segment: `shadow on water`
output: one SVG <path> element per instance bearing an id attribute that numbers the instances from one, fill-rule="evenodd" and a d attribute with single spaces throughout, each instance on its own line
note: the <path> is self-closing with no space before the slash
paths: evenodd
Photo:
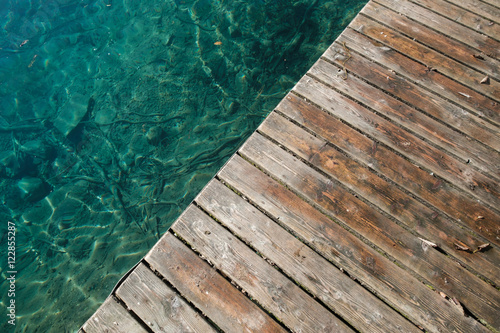
<path id="1" fill-rule="evenodd" d="M 63 0 L 0 0 L 0 216 L 5 225 L 1 244 L 6 244 L 6 221 L 16 222 L 16 332 L 56 332 L 75 331 L 96 310 L 121 276 L 147 252 L 201 189 L 352 19 L 366 1 L 357 0 L 345 1 L 310 0 L 290 1 L 175 0 L 164 1 L 100 0 L 89 1 Z M 9 301 L 6 263 L 4 259 L 2 270 L 0 307 L 3 314 Z M 3 320 L 0 324 L 0 332 L 15 331 Z"/>

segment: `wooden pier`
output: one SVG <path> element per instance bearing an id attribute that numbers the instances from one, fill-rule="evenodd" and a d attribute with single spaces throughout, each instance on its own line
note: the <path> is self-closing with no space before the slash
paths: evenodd
<path id="1" fill-rule="evenodd" d="M 94 315 L 81 327 L 81 332 L 366 332 L 500 332 L 500 1 L 494 0 L 376 0 L 370 2 L 206 187 L 140 263 L 128 274 Z"/>

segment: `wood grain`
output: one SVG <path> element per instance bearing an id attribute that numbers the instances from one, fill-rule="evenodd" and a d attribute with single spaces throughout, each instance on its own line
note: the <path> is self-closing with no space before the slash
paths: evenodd
<path id="1" fill-rule="evenodd" d="M 500 33 L 498 22 L 494 23 L 499 19 L 497 18 L 492 20 L 495 16 L 495 12 L 498 13 L 499 9 L 480 1 L 474 1 L 475 8 L 474 11 L 470 11 L 465 8 L 472 6 L 472 2 L 467 3 L 467 1 L 463 0 L 446 2 L 442 0 L 418 0 L 413 2 L 418 5 L 424 7 L 448 18 L 453 21 L 458 22 L 478 32 L 494 38 L 497 40 Z M 486 12 L 486 15 L 482 15 Z"/>
<path id="2" fill-rule="evenodd" d="M 482 73 L 498 80 L 500 79 L 500 61 L 489 57 L 473 57 L 478 55 L 478 51 L 464 44 L 453 39 L 448 38 L 444 35 L 423 25 L 411 20 L 405 16 L 397 14 L 388 8 L 374 2 L 369 2 L 362 10 L 363 14 L 390 27 L 423 44 L 473 68 Z M 500 29 L 497 35 L 500 36 Z M 494 25 L 498 28 L 500 25 Z M 432 3 L 437 3 L 433 0 Z"/>
<path id="3" fill-rule="evenodd" d="M 118 333 L 145 333 L 147 332 L 125 309 L 110 296 L 105 301 L 93 315 L 88 320 L 82 327 L 86 333 L 99 333 L 103 332 Z"/>
<path id="4" fill-rule="evenodd" d="M 174 231 L 195 247 L 197 251 L 211 262 L 221 271 L 245 291 L 249 296 L 277 318 L 293 332 L 354 332 L 334 315 L 328 311 L 287 278 L 280 273 L 267 262 L 198 208 L 191 205 L 182 215 L 172 227 Z"/>
<path id="5" fill-rule="evenodd" d="M 497 0 L 482 0 L 482 1 L 498 8 L 500 8 L 500 2 L 499 4 Z"/>
<path id="6" fill-rule="evenodd" d="M 500 10 L 499 8 L 477 0 L 450 0 L 446 2 L 442 0 L 433 0 L 434 7 L 432 9 L 442 14 L 458 20 L 463 24 L 468 25 L 473 28 L 487 34 L 488 30 L 486 30 L 481 26 L 483 22 L 488 27 L 495 27 L 496 29 L 493 37 L 499 38 L 500 34 L 500 30 L 498 30 L 498 25 L 489 23 L 500 23 Z M 420 6 L 423 3 L 429 3 L 431 0 L 418 0 L 417 2 Z M 485 22 L 480 20 L 485 18 L 489 20 Z"/>
<path id="7" fill-rule="evenodd" d="M 189 248 L 171 234 L 167 232 L 147 255 L 145 259 L 153 269 L 157 271 L 175 287 L 181 294 L 198 308 L 220 328 L 225 331 L 232 332 L 251 332 L 255 331 L 278 332 L 286 332 L 283 328 L 237 289 L 200 258 Z"/>
<path id="8" fill-rule="evenodd" d="M 500 59 L 499 46 L 499 42 L 496 40 L 477 31 L 471 29 L 451 20 L 420 6 L 405 0 L 376 0 L 376 2 L 390 8 L 395 11 L 431 28 L 442 33 L 447 36 L 451 36 L 456 39 L 476 49 L 486 55 L 493 58 Z"/>
<path id="9" fill-rule="evenodd" d="M 381 144 L 356 131 L 329 114 L 320 110 L 293 94 L 289 94 L 286 98 L 281 101 L 277 108 L 281 112 L 335 146 L 341 149 L 353 159 L 359 161 L 393 181 L 416 196 L 438 208 L 435 213 L 436 217 L 441 215 L 440 210 L 494 243 L 499 244 L 500 229 L 499 225 L 500 215 L 482 205 L 465 195 L 450 184 L 428 173 Z M 477 218 L 482 215 L 482 219 Z"/>
<path id="10" fill-rule="evenodd" d="M 357 30 L 376 41 L 397 51 L 414 60 L 447 76 L 496 101 L 500 102 L 500 83 L 492 79 L 489 84 L 480 84 L 481 80 L 486 76 L 446 56 L 431 49 L 424 45 L 420 44 L 390 28 L 372 20 L 366 16 L 359 14 L 352 24 L 359 27 Z"/>
<path id="11" fill-rule="evenodd" d="M 353 76 L 349 77 L 349 81 L 340 79 L 337 73 L 339 68 L 320 59 L 310 71 L 313 76 L 323 82 L 334 87 L 342 93 L 346 94 L 390 119 L 394 123 L 409 132 L 415 133 L 438 148 L 448 151 L 452 155 L 457 156 L 463 161 L 468 161 L 468 165 L 479 169 L 487 176 L 500 181 L 500 153 L 458 132 L 454 131 L 444 124 L 437 121 L 378 89 Z M 367 63 L 360 63 L 356 58 L 348 67 L 355 66 L 351 73 L 366 72 L 367 79 L 371 81 L 385 81 L 387 85 L 394 87 L 398 81 L 390 81 L 384 70 L 377 73 L 377 66 L 371 66 L 359 69 Z M 485 132 L 476 127 L 476 132 L 482 132 L 481 137 L 500 148 L 500 133 L 496 134 Z M 411 99 L 411 93 L 408 85 L 399 86 L 400 95 L 405 95 L 405 99 Z M 389 88 L 390 92 L 398 90 Z"/>
<path id="12" fill-rule="evenodd" d="M 473 313 L 495 327 L 500 327 L 500 319 L 497 315 L 497 309 L 500 305 L 500 294 L 497 290 L 434 249 L 426 247 L 418 237 L 411 234 L 337 184 L 285 152 L 277 146 L 272 144 L 260 135 L 254 134 L 247 141 L 240 150 L 241 154 L 263 168 L 302 196 L 322 207 L 329 215 L 355 231 L 394 258 L 408 269 L 412 270 L 451 297 L 455 297 Z"/>
<path id="13" fill-rule="evenodd" d="M 338 38 L 338 43 L 346 43 L 348 47 L 377 63 L 414 82 L 436 95 L 441 96 L 459 106 L 451 115 L 460 119 L 466 122 L 472 121 L 476 122 L 475 118 L 468 119 L 467 115 L 471 113 L 488 121 L 492 122 L 495 127 L 500 126 L 500 104 L 487 97 L 482 95 L 467 87 L 437 72 L 431 70 L 424 65 L 414 61 L 391 49 L 351 29 L 346 29 L 342 35 Z M 375 47 L 367 47 L 367 45 L 372 45 Z M 462 117 L 461 112 L 464 112 Z"/>
<path id="14" fill-rule="evenodd" d="M 399 127 L 383 118 L 369 111 L 364 107 L 312 78 L 305 77 L 300 80 L 294 88 L 294 91 L 316 103 L 329 112 L 354 127 L 404 155 L 418 164 L 459 187 L 470 194 L 488 203 L 494 207 L 500 207 L 500 184 L 480 173 L 475 169 L 465 163 L 453 158 L 411 134 L 404 131 Z M 313 76 L 322 69 L 314 66 L 309 70 Z M 342 80 L 339 76 L 338 81 Z"/>
<path id="15" fill-rule="evenodd" d="M 351 77 L 349 82 L 335 82 L 335 87 L 344 91 L 355 91 L 358 100 L 368 101 L 371 97 L 359 93 L 359 89 L 368 89 L 375 94 L 372 99 L 380 99 L 379 105 L 382 101 L 390 101 L 392 105 L 383 105 L 377 109 L 385 114 L 431 141 L 467 159 L 467 152 L 481 155 L 484 151 L 498 153 L 500 149 L 500 127 L 494 125 L 470 112 L 423 88 L 393 70 L 386 68 L 359 54 L 354 54 L 345 66 L 348 72 L 362 78 Z M 323 54 L 322 58 L 341 66 L 345 58 L 346 53 L 342 45 L 335 43 Z M 336 70 L 332 67 L 332 73 L 325 74 L 338 76 Z M 366 81 L 373 86 L 363 83 L 362 80 Z M 403 105 L 399 101 L 403 101 L 408 105 Z M 471 143 L 471 138 L 478 141 Z M 489 168 L 498 171 L 498 164 L 496 168 Z M 396 98 L 388 97 L 388 94 Z M 491 148 L 482 147 L 485 145 Z M 349 47 L 353 44 L 348 43 Z"/>
<path id="16" fill-rule="evenodd" d="M 308 291 L 331 307 L 331 309 L 340 315 L 353 326 L 360 331 L 378 332 L 418 332 L 417 328 L 373 295 L 368 292 L 346 275 L 263 214 L 254 207 L 219 182 L 214 180 L 197 197 L 196 202 L 239 237 L 243 239 L 265 257 L 269 259 L 296 282 L 305 287 Z"/>
<path id="17" fill-rule="evenodd" d="M 155 332 L 217 332 L 209 324 L 174 291 L 169 287 L 143 264 L 140 263 L 117 290 L 116 295 L 131 309 Z"/>
<path id="18" fill-rule="evenodd" d="M 418 233 L 422 238 L 432 242 L 451 255 L 458 259 L 479 274 L 488 278 L 496 285 L 500 285 L 500 268 L 498 264 L 500 260 L 500 252 L 496 250 L 489 251 L 488 256 L 477 256 L 473 253 L 457 250 L 456 244 L 465 244 L 474 249 L 485 243 L 484 239 L 472 236 L 470 231 L 452 221 L 441 216 L 435 216 L 435 211 L 427 207 L 383 179 L 372 173 L 363 165 L 359 164 L 327 144 L 326 141 L 315 137 L 276 114 L 272 112 L 259 128 L 259 131 L 276 140 L 280 144 L 299 156 L 352 190 L 365 199 L 395 218 L 409 229 Z M 441 232 L 446 229 L 446 233 Z"/>
<path id="19" fill-rule="evenodd" d="M 219 173 L 219 177 L 250 200 L 258 205 L 288 230 L 301 239 L 308 245 L 341 268 L 351 276 L 357 279 L 389 304 L 403 313 L 416 324 L 431 332 L 439 332 L 453 330 L 460 332 L 479 332 L 486 331 L 484 327 L 470 318 L 465 317 L 438 294 L 421 283 L 406 271 L 393 263 L 371 247 L 310 205 L 279 183 L 264 174 L 239 156 L 234 156 Z"/>

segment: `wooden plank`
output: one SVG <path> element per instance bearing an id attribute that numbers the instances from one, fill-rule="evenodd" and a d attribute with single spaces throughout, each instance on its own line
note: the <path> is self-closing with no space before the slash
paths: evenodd
<path id="1" fill-rule="evenodd" d="M 349 127 L 329 114 L 320 110 L 293 94 L 289 94 L 286 98 L 281 101 L 276 109 L 292 119 L 345 152 L 352 158 L 363 163 L 369 167 L 395 182 L 416 196 L 436 207 L 456 220 L 461 222 L 493 243 L 500 245 L 500 227 L 498 223 L 500 216 L 483 205 L 465 195 L 445 181 L 438 179 L 382 145 Z M 483 219 L 478 219 L 479 215 Z"/>
<path id="2" fill-rule="evenodd" d="M 334 222 L 280 184 L 263 173 L 236 155 L 226 165 L 218 175 L 221 179 L 264 210 L 269 215 L 323 256 L 345 270 L 349 275 L 357 279 L 389 304 L 399 310 L 415 323 L 423 327 L 430 332 L 456 331 L 461 332 L 480 332 L 487 331 L 484 327 L 470 317 L 465 317 L 453 306 L 446 300 L 417 280 L 405 270 L 389 261 L 374 249 Z"/>
<path id="3" fill-rule="evenodd" d="M 170 288 L 143 264 L 140 263 L 117 290 L 116 295 L 146 323 L 150 329 L 156 332 L 217 332 L 201 316 L 182 299 L 182 297 Z"/>
<path id="4" fill-rule="evenodd" d="M 454 297 L 467 307 L 473 314 L 487 322 L 494 327 L 500 328 L 500 318 L 497 314 L 497 310 L 500 306 L 500 292 L 460 266 L 450 258 L 443 255 L 434 249 L 424 246 L 421 240 L 408 232 L 340 186 L 290 155 L 258 134 L 254 134 L 247 141 L 240 150 L 241 154 L 270 173 L 302 196 L 322 207 L 329 215 L 355 231 L 394 258 L 407 268 L 412 270 L 448 295 Z"/>
<path id="5" fill-rule="evenodd" d="M 438 11 L 443 14 L 447 12 L 452 11 L 454 17 L 459 17 L 461 24 L 468 25 L 465 20 L 464 17 L 470 18 L 470 26 L 481 31 L 484 18 L 489 20 L 483 23 L 489 26 L 497 28 L 496 33 L 491 37 L 496 37 L 497 41 L 500 37 L 500 31 L 497 24 L 500 23 L 500 10 L 499 8 L 477 0 L 447 0 L 450 2 L 445 2 L 442 0 L 433 0 L 434 4 L 447 11 Z M 416 3 L 420 5 L 423 0 L 417 0 Z M 429 2 L 431 1 L 427 0 L 425 1 Z M 473 26 L 475 22 L 476 26 Z"/>
<path id="6" fill-rule="evenodd" d="M 500 2 L 499 4 L 498 0 L 482 0 L 482 1 L 498 8 L 500 8 Z"/>
<path id="7" fill-rule="evenodd" d="M 313 136 L 284 118 L 272 112 L 259 128 L 259 131 L 272 138 L 298 156 L 308 161 L 313 165 L 355 192 L 362 197 L 397 219 L 409 229 L 418 233 L 422 238 L 432 242 L 479 274 L 488 278 L 496 285 L 500 285 L 500 252 L 496 249 L 489 250 L 489 256 L 477 256 L 472 253 L 457 250 L 455 243 L 466 245 L 473 250 L 485 243 L 484 239 L 472 236 L 471 231 L 439 214 L 434 210 L 425 206 L 390 183 L 372 173 L 364 166 L 351 159 L 327 144 L 325 140 Z M 446 233 L 441 232 L 446 229 Z"/>
<path id="8" fill-rule="evenodd" d="M 373 41 L 365 36 L 351 29 L 346 29 L 337 41 L 340 43 L 346 43 L 349 49 L 353 50 L 391 70 L 396 74 L 403 76 L 416 83 L 422 87 L 459 105 L 464 108 L 463 119 L 468 119 L 471 113 L 494 123 L 497 127 L 500 126 L 500 104 L 474 91 L 469 88 L 434 71 L 429 71 L 429 69 L 423 65 L 408 58 L 393 50 Z M 460 119 L 461 108 L 457 108 L 452 114 Z M 366 47 L 366 45 L 373 45 L 376 47 Z M 474 117 L 471 121 L 476 121 Z"/>
<path id="9" fill-rule="evenodd" d="M 364 107 L 340 94 L 312 78 L 304 76 L 293 89 L 299 94 L 319 105 L 324 109 L 361 131 L 392 148 L 418 164 L 459 187 L 474 196 L 488 203 L 493 207 L 500 207 L 500 184 L 480 173 L 469 165 L 451 157 L 411 134 L 403 131 L 396 125 L 369 111 Z M 317 66 L 313 66 L 310 71 L 314 76 Z"/>
<path id="10" fill-rule="evenodd" d="M 447 56 L 452 58 L 465 64 L 484 74 L 500 80 L 500 61 L 493 58 L 487 57 L 478 58 L 473 55 L 478 55 L 478 51 L 464 44 L 453 39 L 449 38 L 442 34 L 411 20 L 405 16 L 397 14 L 388 8 L 374 2 L 369 2 L 361 12 L 365 15 L 390 27 L 421 43 L 441 52 Z M 500 25 L 496 25 L 499 29 L 498 35 L 500 35 Z M 435 4 L 435 0 L 431 1 Z"/>
<path id="11" fill-rule="evenodd" d="M 447 147 L 463 158 L 470 159 L 470 155 L 466 154 L 467 148 L 472 145 L 472 151 L 477 150 L 480 157 L 483 151 L 487 151 L 486 155 L 490 155 L 500 150 L 500 128 L 453 104 L 406 79 L 402 76 L 358 54 L 354 54 L 345 65 L 348 72 L 357 76 L 398 98 L 400 101 L 389 97 L 378 89 L 368 86 L 355 77 L 350 77 L 348 82 L 336 82 L 335 88 L 348 91 L 352 97 L 356 91 L 356 99 L 364 101 L 372 100 L 391 101 L 392 106 L 384 103 L 377 109 L 387 115 L 391 115 L 391 119 L 403 124 L 409 128 L 439 145 Z M 345 51 L 342 44 L 334 44 L 323 54 L 322 58 L 341 67 L 345 58 Z M 365 87 L 371 91 L 374 95 L 360 94 Z M 493 169 L 497 174 L 499 169 L 498 164 L 493 164 Z M 401 105 L 401 100 L 413 106 Z M 480 142 L 471 142 L 472 137 Z M 486 148 L 482 146 L 487 145 L 493 149 Z M 328 74 L 337 76 L 336 70 L 335 73 Z M 461 154 L 456 152 L 464 150 Z M 418 112 L 413 107 L 417 108 Z"/>
<path id="12" fill-rule="evenodd" d="M 182 215 L 172 227 L 174 231 L 193 246 L 218 269 L 244 290 L 254 300 L 273 315 L 292 331 L 297 332 L 354 332 L 339 319 L 274 268 L 264 259 L 260 257 L 251 249 L 218 224 L 211 218 L 192 204 Z"/>
<path id="13" fill-rule="evenodd" d="M 380 24 L 363 15 L 358 15 L 355 20 L 355 27 L 361 27 L 356 30 L 381 43 L 430 68 L 432 68 L 445 75 L 498 102 L 500 101 L 500 83 L 492 78 L 488 84 L 480 84 L 485 75 L 474 70 L 439 53 L 421 44 L 420 44 L 388 27 Z"/>
<path id="14" fill-rule="evenodd" d="M 500 153 L 491 148 L 486 147 L 480 143 L 472 140 L 461 133 L 458 133 L 441 123 L 403 103 L 399 100 L 368 84 L 362 80 L 352 76 L 347 81 L 338 76 L 338 68 L 320 59 L 309 72 L 316 78 L 323 82 L 334 87 L 343 93 L 382 114 L 407 131 L 416 133 L 436 146 L 446 150 L 453 155 L 460 157 L 462 161 L 468 161 L 468 165 L 480 170 L 491 178 L 500 179 Z M 355 72 L 364 71 L 370 80 L 372 77 L 374 81 L 385 81 L 390 86 L 394 87 L 397 81 L 389 82 L 387 78 L 393 73 L 385 74 L 386 70 L 380 68 L 380 73 L 376 64 L 369 65 L 369 61 L 361 62 L 356 56 L 349 66 L 354 66 Z M 495 134 L 482 131 L 482 138 L 500 148 L 500 132 Z M 400 95 L 405 95 L 408 99 L 412 96 L 407 84 L 400 82 L 405 85 L 399 87 Z M 480 132 L 478 127 L 475 132 Z M 424 100 L 421 95 L 420 100 Z"/>
<path id="15" fill-rule="evenodd" d="M 417 1 L 411 1 L 416 4 L 431 10 L 448 18 L 453 21 L 458 22 L 480 33 L 485 34 L 498 40 L 499 39 L 500 31 L 498 24 L 494 23 L 495 20 L 488 19 L 491 14 L 483 17 L 479 15 L 481 11 L 481 7 L 486 8 L 486 7 L 493 8 L 494 12 L 499 10 L 485 3 L 480 3 L 476 10 L 471 12 L 464 9 L 466 6 L 463 0 L 446 2 L 442 0 L 419 0 Z M 465 6 L 459 7 L 462 2 Z M 449 3 L 451 2 L 455 2 L 455 4 Z"/>
<path id="16" fill-rule="evenodd" d="M 204 189 L 196 199 L 197 203 L 224 225 L 272 262 L 316 297 L 320 299 L 355 328 L 361 331 L 378 332 L 419 332 L 420 330 L 373 295 L 368 292 L 342 272 L 262 213 L 218 181 L 214 180 Z"/>
<path id="17" fill-rule="evenodd" d="M 499 42 L 492 38 L 462 25 L 452 20 L 447 19 L 431 11 L 406 0 L 376 0 L 376 2 L 392 9 L 393 10 L 433 29 L 462 42 L 474 48 L 488 56 L 493 58 L 500 59 L 499 46 Z"/>
<path id="18" fill-rule="evenodd" d="M 99 333 L 103 332 L 126 333 L 138 333 L 147 332 L 147 330 L 140 325 L 127 311 L 127 310 L 115 301 L 111 295 L 105 301 L 83 326 L 83 330 L 87 333 Z"/>
<path id="19" fill-rule="evenodd" d="M 154 270 L 158 272 L 166 279 L 187 299 L 199 309 L 221 329 L 228 332 L 250 332 L 254 331 L 285 332 L 283 328 L 218 273 L 178 239 L 171 234 L 167 232 L 146 256 L 146 260 Z"/>

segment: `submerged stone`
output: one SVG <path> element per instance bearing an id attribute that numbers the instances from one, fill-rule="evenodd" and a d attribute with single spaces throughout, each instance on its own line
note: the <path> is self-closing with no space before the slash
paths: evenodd
<path id="1" fill-rule="evenodd" d="M 15 153 L 14 151 L 2 151 L 4 152 L 0 152 L 0 175 L 4 174 L 5 176 L 10 177 L 16 177 L 20 172 L 22 168 L 18 158 Z"/>
<path id="2" fill-rule="evenodd" d="M 36 202 L 44 198 L 46 195 L 50 193 L 50 186 L 45 182 L 38 178 L 32 177 L 25 177 L 18 181 L 17 185 L 21 193 L 21 198 L 27 201 L 32 202 Z"/>
<path id="3" fill-rule="evenodd" d="M 87 113 L 88 105 L 88 97 L 78 93 L 75 93 L 66 104 L 62 107 L 58 117 L 54 120 L 54 125 L 63 135 L 67 136 L 80 122 Z"/>

